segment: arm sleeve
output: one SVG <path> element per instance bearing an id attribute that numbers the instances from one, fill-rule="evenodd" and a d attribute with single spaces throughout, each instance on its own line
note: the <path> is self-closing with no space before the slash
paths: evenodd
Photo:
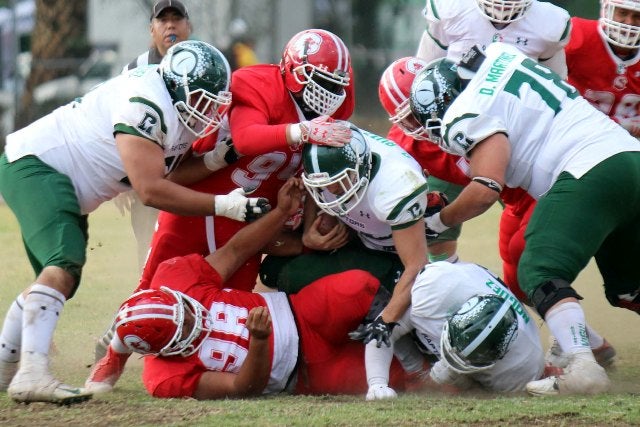
<path id="1" fill-rule="evenodd" d="M 370 341 L 365 347 L 365 365 L 368 385 L 380 384 L 389 385 L 389 371 L 394 354 L 395 342 L 410 332 L 410 319 L 407 313 L 398 323 L 398 324 L 393 330 L 391 337 L 391 347 L 382 344 L 378 349 L 376 340 Z"/>
<path id="2" fill-rule="evenodd" d="M 254 156 L 282 149 L 289 149 L 286 139 L 286 128 L 289 123 L 298 122 L 293 115 L 288 121 L 273 123 L 272 111 L 290 109 L 293 105 L 285 105 L 286 102 L 293 103 L 288 94 L 278 93 L 277 89 L 283 90 L 281 84 L 269 86 L 269 82 L 257 81 L 250 72 L 241 73 L 233 72 L 231 90 L 233 94 L 233 102 L 229 117 L 235 149 L 241 154 Z M 286 115 L 280 111 L 281 117 Z M 264 77 L 272 77 L 268 75 Z"/>
<path id="3" fill-rule="evenodd" d="M 427 62 L 430 62 L 434 60 L 439 58 L 446 57 L 447 51 L 432 38 L 427 29 L 425 29 L 419 43 L 416 55 L 417 57 L 422 59 Z"/>

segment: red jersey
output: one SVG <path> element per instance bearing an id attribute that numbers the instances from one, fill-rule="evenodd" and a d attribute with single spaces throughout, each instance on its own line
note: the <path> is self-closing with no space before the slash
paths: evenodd
<path id="1" fill-rule="evenodd" d="M 306 120 L 285 85 L 278 65 L 266 64 L 247 67 L 238 70 L 232 74 L 231 89 L 233 100 L 229 114 L 232 139 L 238 152 L 244 155 L 254 155 L 276 150 L 291 151 L 286 141 L 285 130 L 288 124 L 295 123 Z M 350 83 L 345 89 L 346 97 L 339 109 L 331 116 L 335 119 L 342 120 L 348 120 L 353 113 L 355 102 L 353 76 L 351 76 Z"/>
<path id="2" fill-rule="evenodd" d="M 617 56 L 601 34 L 598 21 L 572 17 L 572 31 L 569 44 L 565 47 L 566 59 L 568 70 L 568 81 L 591 103 L 601 111 L 615 120 L 637 116 L 640 105 L 640 50 L 632 58 L 624 61 Z"/>
<path id="3" fill-rule="evenodd" d="M 304 118 L 285 85 L 277 65 L 256 65 L 242 68 L 233 73 L 231 87 L 233 99 L 229 117 L 232 138 L 237 151 L 244 155 L 236 163 L 213 173 L 203 180 L 190 186 L 194 190 L 213 194 L 224 195 L 239 187 L 256 189 L 250 196 L 267 198 L 274 206 L 277 202 L 277 192 L 289 177 L 299 174 L 301 170 L 301 149 L 293 152 L 286 143 L 285 129 L 288 124 L 300 122 Z M 182 216 L 160 211 L 157 229 L 153 237 L 150 250 L 138 289 L 146 289 L 158 265 L 164 260 L 193 253 L 198 253 L 205 256 L 226 243 L 245 223 L 218 216 Z M 258 254 L 253 257 L 226 282 L 228 287 L 245 290 L 253 290 L 262 257 Z M 347 98 L 333 116 L 337 119 L 348 119 L 354 110 L 353 83 L 346 88 Z M 196 142 L 197 147 L 213 147 L 218 137 L 217 132 Z"/>
<path id="4" fill-rule="evenodd" d="M 388 133 L 387 138 L 395 142 L 403 148 L 417 160 L 421 167 L 427 171 L 427 173 L 445 181 L 464 186 L 470 182 L 469 174 L 469 164 L 467 160 L 459 156 L 448 154 L 441 150 L 437 144 L 422 140 L 416 140 L 405 134 L 398 126 L 393 125 Z"/>
<path id="5" fill-rule="evenodd" d="M 291 386 L 297 393 L 365 393 L 367 389 L 366 375 L 364 367 L 364 345 L 349 339 L 347 333 L 356 328 L 366 314 L 380 283 L 371 274 L 358 270 L 352 270 L 319 279 L 291 297 L 291 307 L 284 293 L 274 292 L 260 294 L 222 288 L 220 275 L 201 256 L 194 254 L 165 261 L 159 267 L 150 285 L 154 290 L 164 285 L 193 297 L 210 310 L 210 322 L 211 332 L 198 352 L 188 357 L 175 356 L 167 357 L 147 356 L 144 361 L 143 382 L 149 393 L 157 397 L 192 397 L 203 372 L 212 371 L 238 373 L 247 355 L 250 336 L 245 324 L 249 311 L 258 306 L 268 307 L 272 320 L 273 332 L 270 337 L 271 377 L 263 393 L 283 391 L 294 372 L 298 357 L 302 357 L 303 372 L 298 372 L 298 381 Z M 395 366 L 391 374 L 396 386 L 403 387 L 401 367 Z"/>

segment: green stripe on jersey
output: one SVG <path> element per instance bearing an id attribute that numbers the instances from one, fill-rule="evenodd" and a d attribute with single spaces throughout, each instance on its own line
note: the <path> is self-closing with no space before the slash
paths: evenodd
<path id="1" fill-rule="evenodd" d="M 388 216 L 387 219 L 388 221 L 392 221 L 397 218 L 397 217 L 405 208 L 407 204 L 411 201 L 419 194 L 428 191 L 428 184 L 424 183 L 411 193 L 400 201 L 394 208 Z M 424 214 L 424 212 L 421 213 Z"/>
<path id="2" fill-rule="evenodd" d="M 131 102 L 138 102 L 146 105 L 150 107 L 157 113 L 160 120 L 161 129 L 162 133 L 166 134 L 167 132 L 166 124 L 164 119 L 164 115 L 162 109 L 157 105 L 151 101 L 145 98 L 139 97 L 133 97 L 128 100 Z"/>

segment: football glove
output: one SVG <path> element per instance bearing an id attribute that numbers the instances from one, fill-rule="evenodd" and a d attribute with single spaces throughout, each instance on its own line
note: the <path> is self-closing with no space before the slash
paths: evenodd
<path id="1" fill-rule="evenodd" d="M 435 239 L 443 232 L 450 228 L 441 223 L 439 216 L 440 212 L 449 202 L 447 197 L 444 193 L 436 191 L 427 192 L 427 207 L 425 211 L 424 217 L 426 228 L 425 234 L 428 240 Z"/>
<path id="2" fill-rule="evenodd" d="M 389 387 L 385 384 L 376 384 L 369 386 L 366 398 L 367 401 L 379 400 L 388 399 L 393 399 L 397 397 L 397 393 L 393 389 Z"/>
<path id="3" fill-rule="evenodd" d="M 383 342 L 387 347 L 391 347 L 390 337 L 394 327 L 398 324 L 394 322 L 387 323 L 383 320 L 381 314 L 372 322 L 359 325 L 357 329 L 349 333 L 349 337 L 353 340 L 362 340 L 365 345 L 371 341 L 376 339 L 376 347 L 380 348 Z"/>
<path id="4" fill-rule="evenodd" d="M 341 122 L 337 122 L 329 116 L 320 116 L 312 120 L 300 122 L 301 140 L 302 143 L 308 142 L 314 144 L 341 147 L 350 142 L 351 138 L 351 130 L 348 126 Z"/>
<path id="5" fill-rule="evenodd" d="M 241 157 L 235 149 L 232 139 L 226 139 L 218 142 L 213 150 L 206 152 L 203 156 L 203 160 L 205 165 L 210 171 L 214 172 L 236 162 Z"/>
<path id="6" fill-rule="evenodd" d="M 256 198 L 249 198 L 244 196 L 250 192 L 242 188 L 238 188 L 225 195 L 217 195 L 214 197 L 215 201 L 215 215 L 227 217 L 239 221 L 252 221 L 267 213 L 271 208 L 269 201 L 265 198 L 260 197 Z"/>

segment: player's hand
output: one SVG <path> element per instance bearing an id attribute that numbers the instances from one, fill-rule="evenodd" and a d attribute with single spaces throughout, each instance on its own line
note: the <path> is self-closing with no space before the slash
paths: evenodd
<path id="1" fill-rule="evenodd" d="M 354 340 L 362 340 L 365 345 L 374 339 L 376 342 L 376 347 L 380 348 L 383 343 L 388 347 L 391 347 L 390 337 L 394 327 L 398 324 L 395 322 L 386 322 L 382 319 L 382 315 L 380 315 L 372 322 L 364 325 L 360 325 L 357 329 L 349 333 L 349 337 Z"/>
<path id="2" fill-rule="evenodd" d="M 449 228 L 442 224 L 439 217 L 440 211 L 449 204 L 448 198 L 444 193 L 436 191 L 427 192 L 427 207 L 424 216 L 426 228 L 426 237 L 429 239 L 435 239 L 444 231 Z"/>
<path id="3" fill-rule="evenodd" d="M 397 393 L 393 389 L 389 387 L 385 384 L 374 384 L 369 387 L 366 397 L 367 401 L 379 400 L 388 399 L 393 399 L 397 398 Z"/>
<path id="4" fill-rule="evenodd" d="M 225 195 L 216 195 L 214 199 L 215 207 L 215 215 L 227 217 L 239 221 L 252 221 L 267 213 L 271 208 L 269 201 L 265 198 L 249 198 L 245 196 L 251 192 L 242 188 L 238 188 Z"/>
<path id="5" fill-rule="evenodd" d="M 328 251 L 334 250 L 342 247 L 348 243 L 350 239 L 350 235 L 348 227 L 341 221 L 337 220 L 334 226 L 328 231 L 323 228 L 323 222 L 326 222 L 328 214 L 319 214 L 311 225 L 304 233 L 302 239 L 303 245 L 308 248 L 313 250 Z"/>
<path id="6" fill-rule="evenodd" d="M 246 322 L 246 326 L 252 338 L 259 339 L 266 339 L 272 334 L 272 323 L 270 314 L 267 308 L 260 305 L 259 307 L 255 307 L 250 310 Z"/>
<path id="7" fill-rule="evenodd" d="M 291 177 L 283 184 L 278 193 L 278 201 L 276 207 L 288 216 L 296 215 L 301 205 L 304 192 L 304 188 L 301 178 Z"/>
<path id="8" fill-rule="evenodd" d="M 301 132 L 301 142 L 308 142 L 314 144 L 341 147 L 350 142 L 352 133 L 350 127 L 343 122 L 337 121 L 328 116 L 321 116 L 309 121 L 304 121 L 299 124 Z"/>
<path id="9" fill-rule="evenodd" d="M 630 133 L 633 137 L 640 137 L 640 117 L 632 117 L 628 118 L 624 118 L 618 119 L 619 124 Z"/>
<path id="10" fill-rule="evenodd" d="M 203 156 L 203 160 L 205 165 L 210 171 L 214 172 L 236 162 L 241 156 L 236 150 L 231 139 L 225 139 L 227 140 L 218 141 L 213 150 L 206 152 Z"/>

